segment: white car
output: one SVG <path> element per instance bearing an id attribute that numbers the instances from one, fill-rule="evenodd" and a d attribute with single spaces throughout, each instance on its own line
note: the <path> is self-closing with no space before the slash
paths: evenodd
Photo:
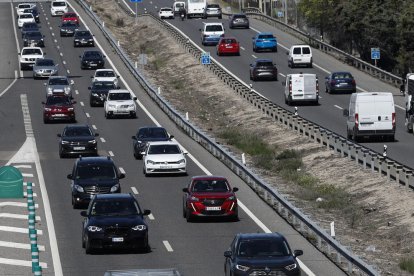
<path id="1" fill-rule="evenodd" d="M 206 23 L 203 23 L 203 27 L 204 28 L 200 29 L 201 35 L 201 41 L 202 45 L 217 45 L 221 37 L 224 37 L 224 28 L 222 23 L 220 22 L 210 22 Z"/>
<path id="2" fill-rule="evenodd" d="M 99 81 L 108 81 L 113 82 L 115 86 L 118 86 L 118 78 L 121 76 L 116 75 L 116 74 L 113 69 L 97 69 L 95 72 L 94 76 L 90 77 L 92 78 L 92 82 Z"/>
<path id="3" fill-rule="evenodd" d="M 16 8 L 16 12 L 18 16 L 19 16 L 19 15 L 24 13 L 24 10 L 29 9 L 35 8 L 36 6 L 36 4 L 34 3 L 20 3 L 22 4 L 18 4 L 18 6 Z"/>
<path id="4" fill-rule="evenodd" d="M 50 11 L 52 16 L 58 16 L 63 15 L 63 14 L 68 12 L 68 5 L 66 1 L 52 1 L 51 4 L 51 9 Z"/>
<path id="5" fill-rule="evenodd" d="M 168 18 L 174 19 L 174 12 L 172 8 L 166 7 L 162 7 L 164 8 L 160 8 L 159 12 L 159 16 L 161 18 L 159 19 Z"/>
<path id="6" fill-rule="evenodd" d="M 18 16 L 18 20 L 17 23 L 19 28 L 22 28 L 24 23 L 36 23 L 35 20 L 35 19 L 32 13 L 23 13 Z"/>
<path id="7" fill-rule="evenodd" d="M 159 141 L 157 142 L 149 142 L 145 151 L 143 158 L 144 165 L 143 168 L 143 172 L 145 176 L 151 174 L 164 173 L 169 174 L 174 173 L 183 174 L 187 174 L 186 167 L 186 152 L 183 152 L 177 143 L 173 141 Z"/>
<path id="8" fill-rule="evenodd" d="M 107 119 L 116 116 L 128 116 L 132 118 L 136 118 L 136 106 L 135 101 L 137 98 L 133 96 L 128 90 L 109 90 L 106 99 L 104 103 L 105 116 Z"/>
<path id="9" fill-rule="evenodd" d="M 32 69 L 32 68 L 35 63 L 37 59 L 43 59 L 45 54 L 40 47 L 24 47 L 19 54 L 20 56 L 20 68 L 21 70 Z"/>

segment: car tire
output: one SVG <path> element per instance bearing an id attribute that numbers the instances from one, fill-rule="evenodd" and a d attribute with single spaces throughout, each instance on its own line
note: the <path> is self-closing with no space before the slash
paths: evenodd
<path id="1" fill-rule="evenodd" d="M 84 233 L 82 236 L 82 248 L 85 248 L 85 242 Z"/>
<path id="2" fill-rule="evenodd" d="M 62 159 L 66 157 L 66 155 L 62 152 L 64 151 L 60 150 L 59 155 L 60 158 Z"/>
<path id="3" fill-rule="evenodd" d="M 277 47 L 274 47 L 273 52 L 278 52 L 278 51 Z"/>
<path id="4" fill-rule="evenodd" d="M 219 51 L 216 51 L 217 56 L 220 56 L 221 55 Z"/>
<path id="5" fill-rule="evenodd" d="M 222 16 L 219 16 L 218 19 L 222 19 Z"/>
<path id="6" fill-rule="evenodd" d="M 45 118 L 43 120 L 44 124 L 48 124 L 49 122 L 49 120 Z"/>
<path id="7" fill-rule="evenodd" d="M 236 56 L 240 56 L 240 51 L 236 53 Z"/>
<path id="8" fill-rule="evenodd" d="M 183 205 L 182 215 L 183 213 L 183 218 L 186 218 L 186 209 Z"/>
<path id="9" fill-rule="evenodd" d="M 186 214 L 186 221 L 188 222 L 192 222 L 193 220 L 193 218 L 190 211 L 189 213 L 187 209 Z"/>
<path id="10" fill-rule="evenodd" d="M 91 246 L 89 241 L 87 239 L 85 242 L 85 253 L 88 254 L 92 254 L 93 252 L 93 248 Z"/>
<path id="11" fill-rule="evenodd" d="M 309 68 L 313 68 L 313 64 L 312 61 L 309 65 Z"/>
<path id="12" fill-rule="evenodd" d="M 73 209 L 78 209 L 79 207 L 79 206 L 75 201 L 72 195 L 72 205 Z"/>
<path id="13" fill-rule="evenodd" d="M 354 129 L 352 133 L 352 135 L 351 139 L 356 142 L 359 142 L 360 139 L 359 138 L 357 135 L 357 131 Z"/>

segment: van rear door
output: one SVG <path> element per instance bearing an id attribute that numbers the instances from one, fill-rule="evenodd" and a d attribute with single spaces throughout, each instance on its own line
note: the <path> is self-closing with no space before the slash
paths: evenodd
<path id="1" fill-rule="evenodd" d="M 304 75 L 304 99 L 316 99 L 317 92 L 316 75 Z"/>
<path id="2" fill-rule="evenodd" d="M 377 130 L 389 130 L 393 129 L 393 112 L 395 114 L 394 106 L 393 101 L 390 97 L 386 96 L 380 96 L 376 96 L 367 98 L 362 101 L 358 102 L 358 109 L 357 109 L 359 124 L 359 130 L 366 130 L 375 132 Z"/>
<path id="3" fill-rule="evenodd" d="M 292 86 L 292 99 L 295 100 L 299 100 L 304 99 L 305 81 L 304 75 L 300 74 L 301 75 L 292 75 L 292 80 L 291 78 Z"/>

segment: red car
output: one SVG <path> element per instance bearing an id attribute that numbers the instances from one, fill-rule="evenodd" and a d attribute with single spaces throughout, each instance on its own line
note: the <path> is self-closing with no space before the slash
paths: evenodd
<path id="1" fill-rule="evenodd" d="M 228 217 L 235 220 L 238 220 L 238 208 L 237 199 L 235 193 L 239 189 L 235 187 L 232 189 L 226 178 L 218 176 L 194 176 L 191 180 L 187 188 L 183 188 L 184 195 L 183 198 L 183 215 L 187 220 L 188 222 L 192 220 L 196 217 Z"/>
<path id="2" fill-rule="evenodd" d="M 63 23 L 64 22 L 70 22 L 68 21 L 72 22 L 77 23 L 75 24 L 79 25 L 79 19 L 76 13 L 72 12 L 67 12 L 69 13 L 64 13 L 61 18 L 61 22 Z"/>
<path id="3" fill-rule="evenodd" d="M 62 95 L 56 96 L 58 95 L 47 96 L 46 102 L 41 102 L 44 106 L 43 117 L 44 123 L 47 123 L 51 121 L 67 121 L 76 122 L 75 111 L 73 106 L 76 102 L 71 100 L 69 96 Z"/>
<path id="4" fill-rule="evenodd" d="M 240 54 L 240 47 L 239 43 L 235 38 L 231 37 L 222 37 L 219 41 L 216 47 L 217 47 L 217 55 L 219 56 L 225 54 L 241 55 Z"/>

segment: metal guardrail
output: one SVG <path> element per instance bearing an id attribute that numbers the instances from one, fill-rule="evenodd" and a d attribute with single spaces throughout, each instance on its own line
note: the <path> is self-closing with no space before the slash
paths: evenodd
<path id="1" fill-rule="evenodd" d="M 223 147 L 218 144 L 202 131 L 189 122 L 166 101 L 161 96 L 157 91 L 134 66 L 134 62 L 128 56 L 108 29 L 105 28 L 101 20 L 83 0 L 76 0 L 84 10 L 94 21 L 100 29 L 105 37 L 143 88 L 149 95 L 169 117 L 191 137 L 227 166 L 242 179 L 266 202 L 298 231 L 310 240 L 315 240 L 316 247 L 350 274 L 365 275 L 380 275 L 377 271 L 335 240 L 314 222 L 288 201 L 274 188 L 268 184 L 243 164 Z M 353 144 L 342 137 L 300 117 L 282 108 L 258 95 L 224 68 L 219 65 L 213 60 L 212 64 L 207 67 L 236 91 L 240 95 L 273 119 L 302 134 L 338 152 L 351 158 L 355 158 L 356 162 L 363 162 L 364 166 L 370 165 L 374 172 L 376 168 L 382 174 L 385 159 L 380 159 L 375 152 L 373 159 L 367 159 L 365 152 L 361 146 Z M 164 28 L 190 53 L 197 58 L 201 58 L 201 52 L 199 47 L 185 36 L 181 31 L 152 15 L 145 14 Z M 388 169 L 386 174 L 390 177 L 392 170 Z M 358 153 L 362 152 L 363 156 Z"/>
<path id="2" fill-rule="evenodd" d="M 327 43 L 310 36 L 309 34 L 299 30 L 275 18 L 265 15 L 257 8 L 245 8 L 243 10 L 245 14 L 253 18 L 266 22 L 266 23 L 292 35 L 307 43 L 313 47 L 318 49 L 325 53 L 335 57 L 339 60 L 383 81 L 398 87 L 403 83 L 402 78 L 391 73 L 381 69 L 346 52 L 334 47 Z"/>

